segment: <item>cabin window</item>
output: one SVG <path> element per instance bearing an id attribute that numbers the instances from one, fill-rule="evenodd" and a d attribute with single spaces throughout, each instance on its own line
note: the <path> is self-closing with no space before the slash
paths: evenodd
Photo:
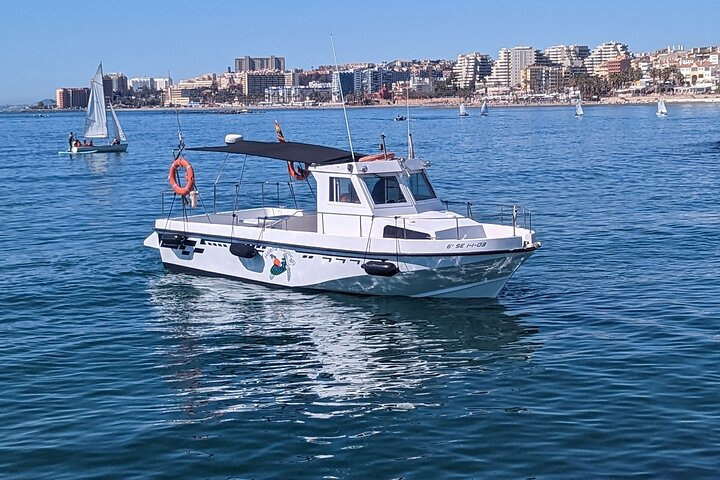
<path id="1" fill-rule="evenodd" d="M 411 191 L 416 201 L 432 199 L 437 198 L 428 179 L 425 172 L 418 172 L 411 175 L 408 182 Z"/>
<path id="2" fill-rule="evenodd" d="M 353 186 L 350 178 L 330 177 L 329 200 L 334 202 L 353 203 L 357 204 L 361 203 L 359 198 Z"/>
<path id="3" fill-rule="evenodd" d="M 392 203 L 404 203 L 406 200 L 400 188 L 400 184 L 395 176 L 383 176 L 373 175 L 371 176 L 363 176 L 362 179 L 365 182 L 373 200 L 376 205 Z"/>

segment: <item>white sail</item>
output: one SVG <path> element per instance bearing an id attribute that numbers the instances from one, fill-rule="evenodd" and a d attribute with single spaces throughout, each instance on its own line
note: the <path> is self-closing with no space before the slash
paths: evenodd
<path id="1" fill-rule="evenodd" d="M 482 105 L 481 104 L 480 114 L 483 115 L 488 115 L 488 111 L 487 102 L 484 98 Z"/>
<path id="2" fill-rule="evenodd" d="M 468 114 L 464 103 L 461 103 L 460 106 L 460 111 L 459 115 L 462 116 L 468 116 Z"/>
<path id="3" fill-rule="evenodd" d="M 113 120 L 115 132 L 115 138 L 119 139 L 123 144 L 127 141 L 124 133 L 115 112 L 114 108 L 112 107 L 112 103 L 109 104 Z"/>
<path id="4" fill-rule="evenodd" d="M 665 103 L 663 99 L 658 100 L 657 110 L 657 114 L 663 116 L 663 115 L 667 115 L 667 109 Z"/>
<path id="5" fill-rule="evenodd" d="M 582 100 L 580 99 L 578 99 L 576 103 L 576 109 L 575 116 L 582 116 L 584 113 L 582 107 Z"/>
<path id="6" fill-rule="evenodd" d="M 90 87 L 90 96 L 86 112 L 84 135 L 87 138 L 107 138 L 108 134 L 107 129 L 107 120 L 103 84 L 103 79 L 102 64 L 100 64 L 95 75 L 91 80 Z"/>

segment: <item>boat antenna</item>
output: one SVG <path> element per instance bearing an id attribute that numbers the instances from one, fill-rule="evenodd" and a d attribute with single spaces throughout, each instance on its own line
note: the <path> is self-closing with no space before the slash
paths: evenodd
<path id="1" fill-rule="evenodd" d="M 410 123 L 409 102 L 409 96 L 410 90 L 409 79 L 408 81 L 406 91 L 406 111 L 407 125 L 408 147 L 408 158 L 412 160 L 415 156 L 414 147 L 413 143 Z"/>
<path id="2" fill-rule="evenodd" d="M 175 111 L 178 130 L 178 147 L 177 152 L 174 159 L 178 159 L 181 155 L 185 147 L 180 121 L 178 106 L 175 104 Z M 171 78 L 169 70 L 168 71 L 168 79 Z"/>
<path id="3" fill-rule="evenodd" d="M 349 125 L 348 117 L 347 113 L 346 108 L 340 75 L 340 71 L 338 63 L 334 43 L 333 36 L 334 35 L 330 34 L 331 43 L 336 69 L 338 85 L 340 93 L 343 111 L 346 127 L 348 138 L 349 146 L 353 160 L 355 162 L 355 157 Z"/>

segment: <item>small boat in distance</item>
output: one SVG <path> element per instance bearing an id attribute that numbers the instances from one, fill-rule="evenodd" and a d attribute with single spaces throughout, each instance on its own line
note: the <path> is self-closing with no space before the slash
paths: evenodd
<path id="1" fill-rule="evenodd" d="M 407 119 L 406 116 L 402 115 L 397 115 L 394 120 L 397 121 L 405 121 Z"/>
<path id="2" fill-rule="evenodd" d="M 667 109 L 665 103 L 663 99 L 658 100 L 656 116 L 661 117 L 666 117 L 667 115 Z"/>
<path id="3" fill-rule="evenodd" d="M 80 153 L 126 152 L 128 145 L 127 140 L 111 103 L 106 104 L 103 85 L 103 76 L 102 63 L 100 63 L 97 70 L 90 83 L 90 95 L 85 117 L 84 137 L 91 140 L 89 145 L 78 140 L 64 152 L 58 152 L 75 154 Z M 109 105 L 115 134 L 112 141 L 108 134 L 108 122 L 107 109 Z M 92 139 L 101 140 L 95 145 Z"/>
<path id="4" fill-rule="evenodd" d="M 582 106 L 582 98 L 578 98 L 575 105 L 575 115 L 576 117 L 580 117 L 584 115 L 584 114 Z"/>
<path id="5" fill-rule="evenodd" d="M 484 98 L 480 109 L 480 115 L 483 116 L 487 116 L 488 114 L 487 100 L 485 99 Z"/>
<path id="6" fill-rule="evenodd" d="M 464 103 L 461 103 L 459 107 L 459 116 L 464 117 L 468 116 L 469 115 L 467 111 Z"/>

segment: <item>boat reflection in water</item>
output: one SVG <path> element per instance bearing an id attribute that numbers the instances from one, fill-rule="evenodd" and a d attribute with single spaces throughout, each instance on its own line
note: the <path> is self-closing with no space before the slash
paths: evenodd
<path id="1" fill-rule="evenodd" d="M 181 405 L 175 405 L 187 414 L 181 421 L 196 421 L 237 412 L 293 405 L 307 416 L 322 417 L 346 414 L 349 407 L 356 414 L 379 408 L 417 408 L 420 391 L 444 387 L 431 384 L 462 369 L 471 368 L 481 372 L 498 362 L 528 361 L 535 347 L 523 339 L 534 331 L 521 325 L 519 316 L 508 315 L 495 301 L 456 304 L 446 300 L 422 300 L 388 297 L 366 297 L 273 289 L 257 285 L 239 285 L 219 279 L 172 274 L 154 279 L 150 287 L 152 300 L 158 312 L 157 324 L 166 342 L 161 350 L 167 380 L 177 392 Z"/>

